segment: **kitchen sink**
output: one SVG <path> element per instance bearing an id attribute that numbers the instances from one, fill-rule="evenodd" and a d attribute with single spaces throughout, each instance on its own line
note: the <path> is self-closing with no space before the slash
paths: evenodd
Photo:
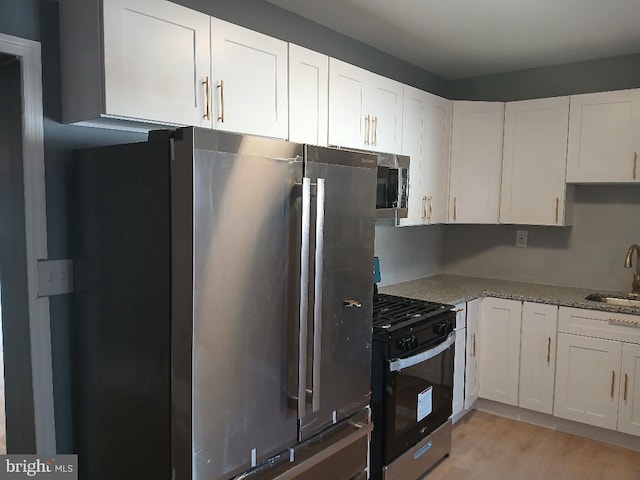
<path id="1" fill-rule="evenodd" d="M 640 307 L 640 294 L 629 293 L 617 294 L 609 294 L 593 293 L 584 298 L 586 299 L 602 303 L 621 306 Z"/>

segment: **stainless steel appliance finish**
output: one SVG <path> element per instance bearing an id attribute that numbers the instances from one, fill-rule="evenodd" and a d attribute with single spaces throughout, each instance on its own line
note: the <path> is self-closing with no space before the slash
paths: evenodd
<path id="1" fill-rule="evenodd" d="M 89 479 L 141 478 L 155 451 L 163 459 L 152 467 L 153 478 L 179 480 L 225 480 L 237 476 L 254 475 L 258 478 L 306 478 L 313 471 L 341 480 L 348 480 L 363 473 L 368 465 L 371 334 L 371 276 L 375 214 L 376 156 L 367 154 L 341 151 L 195 128 L 151 133 L 147 143 L 86 150 L 81 153 L 77 246 L 82 290 L 78 296 L 78 325 L 96 331 L 90 338 L 79 329 L 76 337 L 86 350 L 77 361 L 78 381 L 84 390 L 77 403 L 86 414 L 81 419 L 90 446 L 83 449 Z M 112 459 L 125 456 L 136 475 L 119 471 Z M 94 434 L 111 439 L 108 448 L 93 440 L 90 425 L 101 425 Z M 123 344 L 157 355 L 130 354 L 122 361 Z M 104 328 L 115 333 L 104 343 Z M 90 355 L 101 359 L 94 369 Z M 92 378 L 114 378 L 98 384 Z M 123 401 L 134 394 L 135 402 Z"/>
<path id="2" fill-rule="evenodd" d="M 451 449 L 452 421 L 448 421 L 403 454 L 390 464 L 383 467 L 383 480 L 400 480 L 417 479 L 421 477 L 431 468 L 444 457 L 448 455 Z"/>
<path id="3" fill-rule="evenodd" d="M 407 156 L 392 154 L 378 153 L 377 158 L 378 164 L 377 179 L 376 202 L 376 219 L 391 219 L 406 218 L 408 214 L 409 174 L 410 158 Z"/>

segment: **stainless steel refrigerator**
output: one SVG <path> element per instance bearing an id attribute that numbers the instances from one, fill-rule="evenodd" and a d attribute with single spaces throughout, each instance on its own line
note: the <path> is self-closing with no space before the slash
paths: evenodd
<path id="1" fill-rule="evenodd" d="M 73 235 L 76 287 L 70 344 L 74 409 L 74 438 L 84 479 L 140 478 L 198 480 L 290 478 L 346 480 L 367 477 L 368 459 L 372 297 L 372 265 L 374 242 L 376 156 L 194 128 L 152 132 L 147 142 L 78 151 L 74 169 Z"/>

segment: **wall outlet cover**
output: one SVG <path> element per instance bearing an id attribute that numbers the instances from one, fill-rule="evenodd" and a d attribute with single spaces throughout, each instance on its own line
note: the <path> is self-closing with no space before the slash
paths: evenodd
<path id="1" fill-rule="evenodd" d="M 528 231 L 524 230 L 517 230 L 516 235 L 516 239 L 515 246 L 518 247 L 527 247 L 528 241 Z"/>

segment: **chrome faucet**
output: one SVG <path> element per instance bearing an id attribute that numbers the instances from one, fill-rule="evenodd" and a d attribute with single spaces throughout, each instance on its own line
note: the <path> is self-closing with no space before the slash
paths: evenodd
<path id="1" fill-rule="evenodd" d="M 636 270 L 633 275 L 632 290 L 633 293 L 640 293 L 640 245 L 636 244 L 632 244 L 629 248 L 625 259 L 624 268 L 632 268 L 632 256 L 634 249 L 636 252 Z"/>

